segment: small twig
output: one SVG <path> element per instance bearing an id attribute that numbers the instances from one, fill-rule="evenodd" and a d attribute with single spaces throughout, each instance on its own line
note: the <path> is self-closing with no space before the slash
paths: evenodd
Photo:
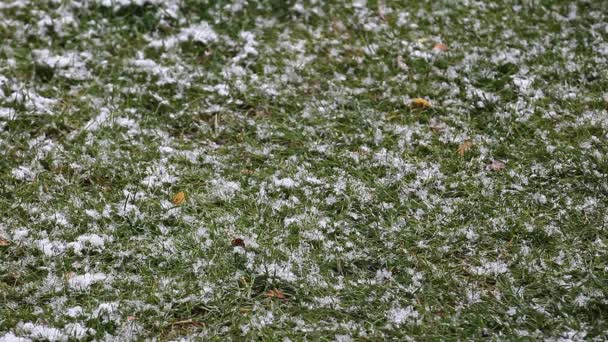
<path id="1" fill-rule="evenodd" d="M 189 325 L 200 326 L 204 326 L 205 324 L 201 322 L 194 321 L 191 319 L 186 319 L 188 320 L 183 320 L 171 323 L 170 324 L 171 326 L 180 325 Z"/>

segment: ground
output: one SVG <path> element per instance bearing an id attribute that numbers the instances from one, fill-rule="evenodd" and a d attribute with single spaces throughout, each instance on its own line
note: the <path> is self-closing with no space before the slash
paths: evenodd
<path id="1" fill-rule="evenodd" d="M 604 340 L 608 338 L 608 3 L 603 1 L 527 0 L 289 1 L 97 0 L 63 1 L 7 0 L 0 3 L 0 260 L 0 341 L 135 340 L 338 340 Z"/>

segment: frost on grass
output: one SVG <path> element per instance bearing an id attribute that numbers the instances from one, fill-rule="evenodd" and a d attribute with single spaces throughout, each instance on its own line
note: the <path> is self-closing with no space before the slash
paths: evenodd
<path id="1" fill-rule="evenodd" d="M 418 320 L 419 314 L 412 306 L 408 306 L 404 308 L 394 308 L 390 310 L 387 314 L 387 316 L 391 322 L 397 325 L 408 324 L 416 324 Z"/>
<path id="2" fill-rule="evenodd" d="M 98 272 L 99 273 L 86 273 L 81 275 L 77 275 L 70 277 L 68 281 L 68 285 L 71 289 L 76 290 L 86 290 L 90 288 L 93 284 L 101 282 L 107 282 L 110 278 L 106 274 Z"/>
<path id="3" fill-rule="evenodd" d="M 608 328 L 601 314 L 606 305 L 607 201 L 608 120 L 605 67 L 608 62 L 607 15 L 599 2 L 554 1 L 548 6 L 502 2 L 406 1 L 296 2 L 286 7 L 271 1 L 209 2 L 142 0 L 49 1 L 0 1 L 0 178 L 0 243 L 0 340 L 139 340 L 231 339 L 441 340 L 448 336 L 468 340 L 491 339 L 606 340 Z M 188 194 L 184 203 L 170 201 L 179 191 Z"/>

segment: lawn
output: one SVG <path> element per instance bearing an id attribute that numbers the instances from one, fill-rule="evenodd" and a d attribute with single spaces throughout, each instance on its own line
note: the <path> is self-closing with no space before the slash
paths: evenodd
<path id="1" fill-rule="evenodd" d="M 443 340 L 602 341 L 608 339 L 608 3 L 598 0 L 408 1 L 232 0 L 91 0 L 69 1 L 4 0 L 0 6 L 0 341 L 258 340 L 281 341 Z"/>

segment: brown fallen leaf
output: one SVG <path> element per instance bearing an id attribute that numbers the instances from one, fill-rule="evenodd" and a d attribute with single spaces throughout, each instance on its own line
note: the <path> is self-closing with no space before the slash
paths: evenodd
<path id="1" fill-rule="evenodd" d="M 249 169 L 243 169 L 239 172 L 241 172 L 241 174 L 246 175 L 251 175 L 255 172 L 253 170 Z"/>
<path id="2" fill-rule="evenodd" d="M 7 240 L 3 238 L 0 238 L 0 247 L 10 246 L 9 245 L 11 244 L 10 241 Z"/>
<path id="3" fill-rule="evenodd" d="M 179 192 L 173 196 L 171 200 L 171 201 L 174 205 L 178 206 L 184 203 L 185 201 L 185 193 L 183 192 Z"/>
<path id="4" fill-rule="evenodd" d="M 503 162 L 499 160 L 492 160 L 492 161 L 490 164 L 486 165 L 485 169 L 488 171 L 499 171 L 503 170 L 506 166 L 507 165 Z"/>
<path id="5" fill-rule="evenodd" d="M 127 316 L 127 321 L 131 322 L 137 320 L 137 317 L 133 316 Z"/>
<path id="6" fill-rule="evenodd" d="M 245 244 L 243 239 L 241 238 L 235 238 L 231 241 L 231 245 L 234 247 L 241 247 L 245 248 Z"/>
<path id="7" fill-rule="evenodd" d="M 277 289 L 273 289 L 266 292 L 265 291 L 265 296 L 271 298 L 285 299 L 286 298 L 282 291 L 281 291 Z"/>
<path id="8" fill-rule="evenodd" d="M 428 109 L 432 107 L 431 103 L 427 100 L 423 98 L 416 98 L 412 100 L 411 99 L 410 105 L 412 108 L 423 109 Z"/>
<path id="9" fill-rule="evenodd" d="M 473 145 L 474 146 L 473 142 L 469 139 L 466 139 L 465 141 L 460 144 L 457 150 L 457 152 L 460 157 L 464 157 L 465 153 L 472 149 Z"/>

